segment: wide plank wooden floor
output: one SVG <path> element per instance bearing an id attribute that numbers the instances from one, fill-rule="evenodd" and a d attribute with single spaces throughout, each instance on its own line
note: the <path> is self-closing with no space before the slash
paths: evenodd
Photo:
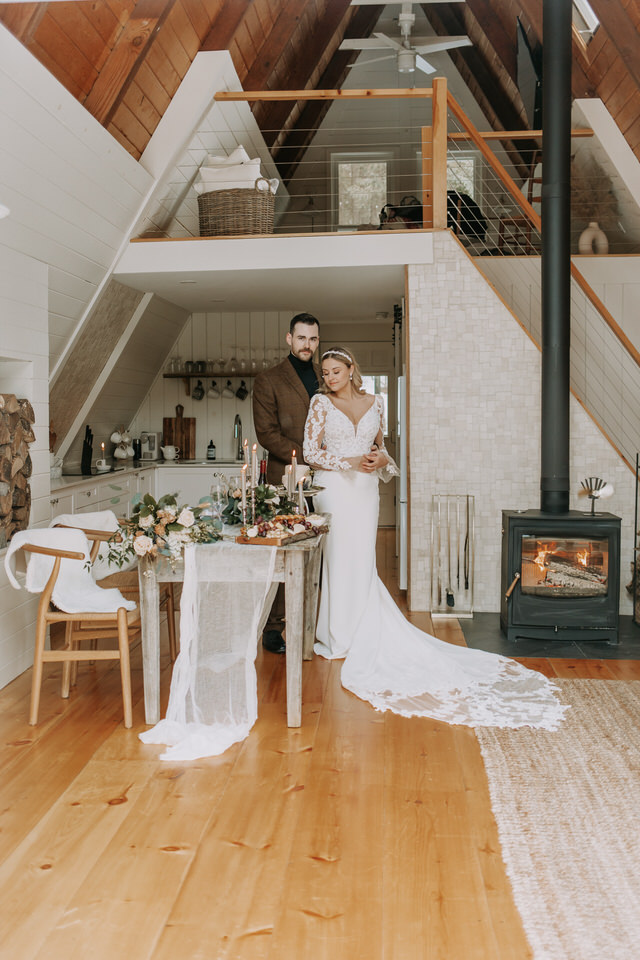
<path id="1" fill-rule="evenodd" d="M 118 665 L 83 666 L 69 702 L 59 699 L 60 667 L 50 665 L 44 682 L 40 725 L 27 725 L 30 671 L 0 692 L 0 959 L 5 960 L 223 960 L 524 960 L 531 956 L 504 872 L 478 744 L 472 729 L 378 713 L 340 687 L 340 663 L 315 659 L 303 665 L 303 727 L 287 729 L 283 657 L 258 652 L 259 719 L 248 740 L 219 757 L 179 764 L 158 761 L 159 748 L 142 745 L 137 736 L 144 725 L 140 649 L 133 654 L 134 730 L 122 728 Z M 640 679 L 640 665 L 636 661 L 541 660 L 529 664 L 549 675 Z M 400 603 L 391 530 L 379 537 L 379 571 Z M 457 621 L 447 621 L 435 630 L 447 642 L 465 643 Z M 163 697 L 168 697 L 170 666 L 164 638 Z M 432 629 L 429 616 L 411 617 L 423 629 Z"/>

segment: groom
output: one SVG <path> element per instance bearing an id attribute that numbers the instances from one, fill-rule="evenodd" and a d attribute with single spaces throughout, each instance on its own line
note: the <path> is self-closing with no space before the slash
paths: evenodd
<path id="1" fill-rule="evenodd" d="M 285 360 L 255 378 L 253 393 L 253 413 L 255 430 L 259 443 L 269 452 L 267 476 L 268 483 L 280 484 L 295 449 L 298 464 L 303 462 L 302 450 L 305 423 L 311 398 L 318 390 L 318 372 L 312 361 L 319 344 L 319 321 L 309 313 L 300 313 L 292 318 L 286 340 L 291 352 Z M 282 635 L 284 624 L 284 585 L 281 583 L 263 634 L 263 647 L 273 653 L 285 653 L 285 645 Z"/>

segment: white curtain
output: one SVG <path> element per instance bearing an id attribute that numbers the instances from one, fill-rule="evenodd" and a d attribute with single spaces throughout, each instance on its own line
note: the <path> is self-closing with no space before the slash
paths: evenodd
<path id="1" fill-rule="evenodd" d="M 255 664 L 260 620 L 274 572 L 276 548 L 220 543 L 213 545 L 188 545 L 184 552 L 185 573 L 181 604 L 180 631 L 180 652 L 174 666 L 166 718 L 139 737 L 145 743 L 166 744 L 169 748 L 160 757 L 164 760 L 190 760 L 222 753 L 234 743 L 246 738 L 257 717 L 257 682 Z"/>

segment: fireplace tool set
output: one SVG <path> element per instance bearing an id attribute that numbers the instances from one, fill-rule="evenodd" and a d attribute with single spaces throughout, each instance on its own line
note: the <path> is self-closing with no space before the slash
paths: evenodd
<path id="1" fill-rule="evenodd" d="M 474 496 L 466 494 L 460 495 L 435 494 L 432 499 L 431 544 L 431 611 L 433 615 L 449 616 L 459 618 L 471 617 L 473 613 L 473 557 L 474 535 Z"/>

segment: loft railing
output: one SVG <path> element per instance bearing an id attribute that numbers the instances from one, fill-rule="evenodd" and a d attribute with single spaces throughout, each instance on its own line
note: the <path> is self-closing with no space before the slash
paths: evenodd
<path id="1" fill-rule="evenodd" d="M 531 189 L 526 197 L 518 183 L 537 179 L 535 157 L 541 146 L 542 131 L 480 133 L 447 89 L 446 79 L 437 78 L 430 89 L 218 92 L 218 102 L 231 101 L 324 100 L 431 99 L 431 125 L 417 124 L 404 142 L 404 153 L 410 156 L 413 143 L 420 160 L 420 179 L 409 169 L 406 180 L 396 179 L 393 197 L 386 198 L 397 203 L 403 193 L 418 193 L 422 204 L 422 227 L 429 229 L 453 229 L 472 254 L 490 254 L 483 262 L 488 269 L 493 259 L 497 268 L 502 255 L 509 255 L 515 269 L 513 254 L 535 254 L 539 251 L 541 222 Z M 573 262 L 572 266 L 573 290 L 572 325 L 572 388 L 632 470 L 640 440 L 640 354 Z M 313 189 L 326 181 L 326 144 L 321 157 L 314 157 L 314 143 L 304 143 L 304 131 L 292 146 L 276 131 L 271 131 L 272 157 L 293 174 L 288 182 L 290 210 L 280 216 L 276 232 L 309 232 L 309 215 L 313 232 L 336 229 L 330 191 Z M 461 229 L 462 215 L 458 201 L 465 179 L 455 176 L 470 143 L 481 167 L 474 164 L 473 178 L 481 185 L 477 201 L 487 229 L 471 238 Z M 576 223 L 590 219 L 587 206 L 580 208 L 580 201 L 592 204 L 596 192 L 602 209 L 607 209 L 607 195 L 600 178 L 590 181 L 582 175 L 581 189 L 573 198 Z M 371 130 L 367 130 L 360 141 L 352 135 L 342 141 L 343 149 L 355 152 L 371 142 Z M 398 131 L 378 127 L 376 146 L 398 145 Z M 540 280 L 532 279 L 527 289 L 529 303 L 534 305 Z M 528 328 L 539 344 L 535 307 L 530 312 Z M 573 131 L 574 137 L 589 137 L 591 130 Z M 377 228 L 374 221 L 351 229 Z M 338 150 L 339 136 L 331 142 Z"/>

